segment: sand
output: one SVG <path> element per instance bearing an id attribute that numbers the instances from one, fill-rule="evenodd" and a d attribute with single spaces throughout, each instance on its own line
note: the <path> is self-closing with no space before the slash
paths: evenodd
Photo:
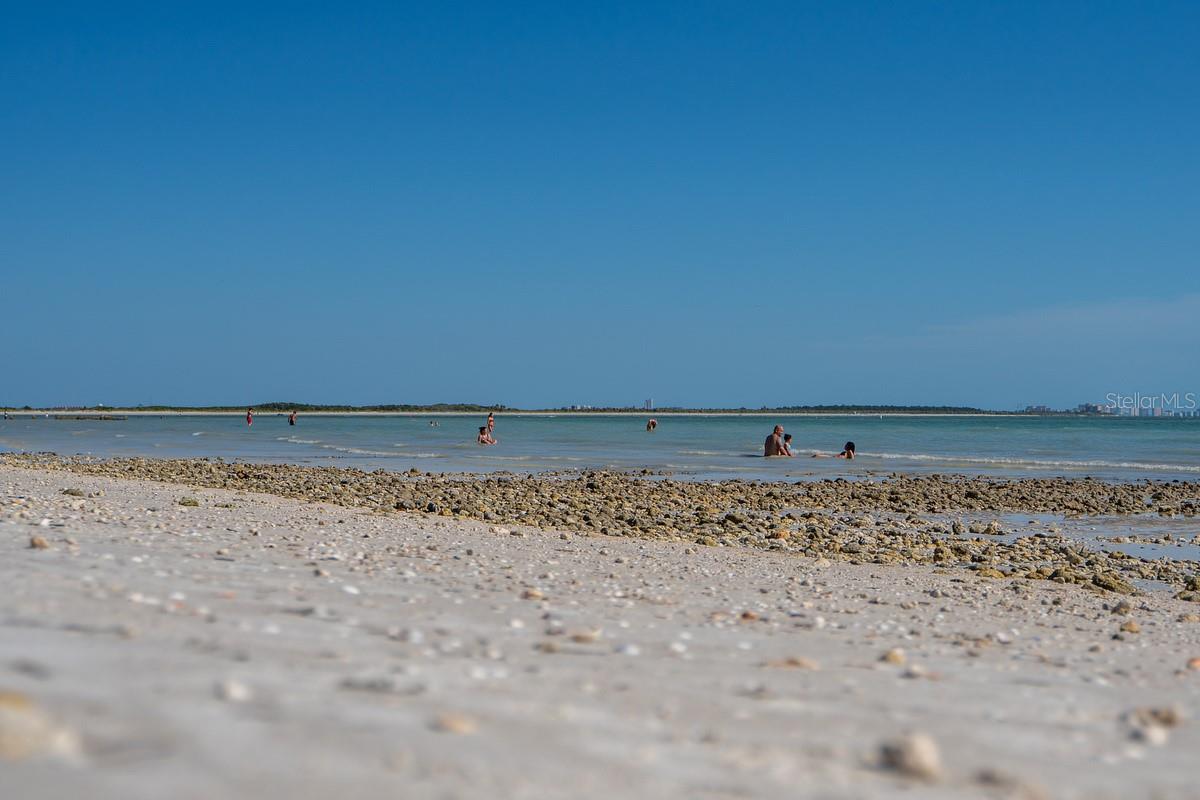
<path id="1" fill-rule="evenodd" d="M 552 798 L 916 797 L 1191 798 L 1200 796 L 1200 668 L 1200 607 L 1162 592 L 1127 598 L 1045 581 L 981 580 L 925 566 L 853 565 L 785 553 L 550 531 L 396 512 L 387 514 L 256 494 L 0 466 L 0 797 L 195 798 L 323 797 Z"/>

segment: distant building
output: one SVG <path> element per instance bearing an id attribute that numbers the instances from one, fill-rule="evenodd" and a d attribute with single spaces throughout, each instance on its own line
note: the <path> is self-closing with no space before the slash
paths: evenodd
<path id="1" fill-rule="evenodd" d="M 1030 405 L 1025 408 L 1025 413 L 1034 414 L 1050 414 L 1055 413 L 1055 410 L 1045 405 Z"/>
<path id="2" fill-rule="evenodd" d="M 644 402 L 644 410 L 653 410 L 654 404 L 653 398 L 647 398 Z"/>
<path id="3" fill-rule="evenodd" d="M 1114 407 L 1112 406 L 1095 403 L 1083 403 L 1076 407 L 1076 413 L 1087 414 L 1110 414 L 1114 413 Z"/>

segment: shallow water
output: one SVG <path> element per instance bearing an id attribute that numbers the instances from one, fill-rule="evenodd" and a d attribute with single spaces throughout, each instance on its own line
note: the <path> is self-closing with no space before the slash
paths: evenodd
<path id="1" fill-rule="evenodd" d="M 645 432 L 645 416 L 551 415 L 496 416 L 498 445 L 484 448 L 473 442 L 483 415 L 409 416 L 300 416 L 297 426 L 289 426 L 285 415 L 259 414 L 250 428 L 241 416 L 134 416 L 122 421 L 64 420 L 24 417 L 0 422 L 0 449 L 100 456 L 209 457 L 244 460 L 444 472 L 540 471 L 601 468 L 667 470 L 678 477 L 801 480 L 831 477 L 864 477 L 884 473 L 961 473 L 1003 476 L 1091 476 L 1110 480 L 1165 479 L 1200 480 L 1200 419 L 831 415 L 825 416 L 660 416 L 657 432 Z M 762 459 L 762 442 L 776 422 L 795 435 L 795 459 Z M 855 440 L 860 456 L 853 461 L 810 457 L 813 452 L 836 453 L 846 440 Z"/>

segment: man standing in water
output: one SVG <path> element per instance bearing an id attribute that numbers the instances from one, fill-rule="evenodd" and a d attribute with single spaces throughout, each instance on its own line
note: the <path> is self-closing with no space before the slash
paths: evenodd
<path id="1" fill-rule="evenodd" d="M 289 415 L 289 425 L 293 427 L 296 423 L 297 412 L 294 409 Z"/>
<path id="2" fill-rule="evenodd" d="M 783 440 L 784 429 L 782 425 L 776 425 L 773 430 L 773 433 L 768 436 L 764 443 L 764 456 L 767 457 L 791 455 Z"/>

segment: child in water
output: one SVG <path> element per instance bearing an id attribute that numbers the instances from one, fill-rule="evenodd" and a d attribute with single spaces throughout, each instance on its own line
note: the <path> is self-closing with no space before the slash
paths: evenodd
<path id="1" fill-rule="evenodd" d="M 487 426 L 480 426 L 477 438 L 477 443 L 481 445 L 491 445 L 496 444 L 496 440 L 491 434 Z"/>

